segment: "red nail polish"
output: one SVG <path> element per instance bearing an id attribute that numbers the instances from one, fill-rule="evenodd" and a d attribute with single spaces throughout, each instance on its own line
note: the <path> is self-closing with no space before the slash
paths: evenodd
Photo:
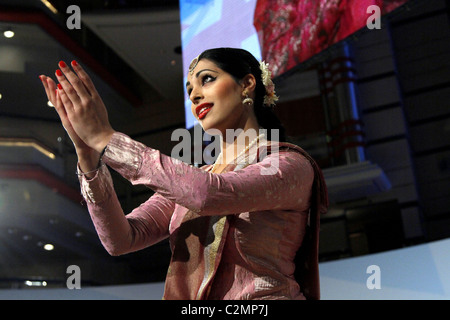
<path id="1" fill-rule="evenodd" d="M 62 76 L 62 72 L 58 69 L 56 71 L 56 75 L 58 76 Z"/>
<path id="2" fill-rule="evenodd" d="M 71 62 L 72 66 L 78 66 L 78 63 L 74 60 Z"/>
<path id="3" fill-rule="evenodd" d="M 60 67 L 63 68 L 67 67 L 64 61 L 60 61 L 59 64 Z"/>
<path id="4" fill-rule="evenodd" d="M 57 85 L 58 89 L 62 90 L 63 89 L 61 84 L 59 82 Z"/>

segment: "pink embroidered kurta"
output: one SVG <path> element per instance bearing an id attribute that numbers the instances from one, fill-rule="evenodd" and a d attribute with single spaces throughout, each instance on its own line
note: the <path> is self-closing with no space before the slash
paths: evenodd
<path id="1" fill-rule="evenodd" d="M 262 160 L 238 170 L 233 170 L 219 174 L 210 172 L 211 166 L 197 168 L 163 154 L 136 141 L 121 133 L 114 133 L 101 160 L 133 184 L 143 184 L 155 191 L 154 195 L 130 213 L 125 215 L 120 205 L 107 167 L 103 165 L 92 180 L 80 177 L 81 189 L 100 240 L 110 254 L 117 255 L 142 249 L 169 237 L 172 250 L 178 239 L 180 227 L 188 212 L 203 217 L 219 218 L 226 217 L 227 226 L 223 236 L 223 244 L 215 253 L 218 259 L 209 279 L 202 282 L 190 279 L 190 274 L 177 275 L 180 283 L 171 283 L 170 278 L 171 271 L 169 267 L 165 299 L 305 299 L 304 295 L 293 275 L 295 267 L 293 260 L 304 238 L 310 208 L 311 192 L 315 174 L 311 162 L 294 148 L 284 147 L 277 152 L 269 154 Z M 273 166 L 274 157 L 278 157 L 276 169 L 272 175 L 262 175 L 260 170 Z M 189 248 L 181 248 L 186 256 L 179 259 L 194 259 L 195 253 L 189 253 Z M 210 257 L 197 257 L 202 265 Z M 208 235 L 192 234 L 201 240 Z M 213 236 L 211 244 L 215 241 Z"/>

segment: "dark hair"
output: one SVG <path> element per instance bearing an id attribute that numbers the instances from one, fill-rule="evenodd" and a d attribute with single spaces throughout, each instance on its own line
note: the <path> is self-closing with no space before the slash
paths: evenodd
<path id="1" fill-rule="evenodd" d="M 259 61 L 249 52 L 243 49 L 235 48 L 216 48 L 206 50 L 198 56 L 198 61 L 205 59 L 212 61 L 221 69 L 233 76 L 237 82 L 243 79 L 246 75 L 251 74 L 255 77 L 256 83 L 254 105 L 254 112 L 257 119 L 258 123 L 262 128 L 267 129 L 267 138 L 271 140 L 271 129 L 278 129 L 279 135 L 278 139 L 281 141 L 285 141 L 285 130 L 279 119 L 274 112 L 272 107 L 264 106 L 264 98 L 266 91 L 262 81 L 262 75 Z"/>

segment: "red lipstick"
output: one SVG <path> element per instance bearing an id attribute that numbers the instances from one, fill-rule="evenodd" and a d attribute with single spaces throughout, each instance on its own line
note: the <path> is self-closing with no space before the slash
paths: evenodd
<path id="1" fill-rule="evenodd" d="M 203 103 L 195 108 L 195 111 L 199 119 L 199 120 L 203 119 L 206 115 L 211 109 L 213 106 L 213 104 L 211 103 Z"/>

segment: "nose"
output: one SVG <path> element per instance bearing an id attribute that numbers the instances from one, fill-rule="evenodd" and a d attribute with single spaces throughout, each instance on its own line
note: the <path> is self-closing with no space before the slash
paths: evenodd
<path id="1" fill-rule="evenodd" d="M 189 97 L 192 103 L 194 104 L 198 104 L 200 102 L 203 97 L 201 90 L 193 89 L 191 92 Z"/>

